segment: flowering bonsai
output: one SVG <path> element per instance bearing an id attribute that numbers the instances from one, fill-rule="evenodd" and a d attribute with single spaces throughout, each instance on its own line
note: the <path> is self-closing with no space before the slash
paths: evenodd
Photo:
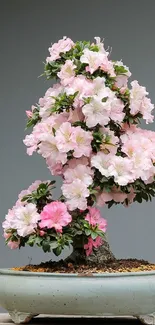
<path id="1" fill-rule="evenodd" d="M 6 216 L 3 223 L 4 235 L 7 244 L 11 249 L 20 248 L 26 245 L 32 246 L 36 245 L 42 248 L 44 252 L 53 251 L 58 257 L 65 247 L 73 245 L 73 253 L 67 258 L 75 263 L 83 262 L 90 263 L 102 263 L 115 258 L 110 249 L 105 234 L 107 226 L 106 220 L 102 218 L 99 208 L 106 205 L 110 207 L 117 204 L 122 204 L 127 207 L 132 203 L 151 200 L 155 195 L 155 132 L 143 129 L 139 125 L 142 118 L 147 124 L 153 122 L 152 111 L 154 107 L 149 98 L 145 87 L 139 85 L 138 81 L 132 81 L 128 88 L 128 79 L 131 75 L 128 67 L 124 65 L 122 61 L 111 61 L 109 54 L 99 37 L 95 37 L 95 42 L 79 41 L 75 43 L 70 38 L 64 37 L 48 49 L 50 54 L 46 60 L 44 74 L 48 80 L 54 79 L 56 83 L 47 90 L 45 94 L 32 109 L 26 112 L 28 119 L 26 128 L 31 128 L 31 133 L 25 137 L 24 143 L 27 147 L 27 154 L 32 155 L 35 151 L 42 156 L 45 160 L 51 175 L 62 177 L 62 195 L 55 201 L 52 196 L 55 181 L 51 180 L 45 181 L 35 181 L 28 189 L 21 192 L 16 203 Z"/>

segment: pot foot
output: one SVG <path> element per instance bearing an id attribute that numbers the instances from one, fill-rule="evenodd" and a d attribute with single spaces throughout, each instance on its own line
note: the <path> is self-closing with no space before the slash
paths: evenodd
<path id="1" fill-rule="evenodd" d="M 154 313 L 147 315 L 143 315 L 137 316 L 137 320 L 138 319 L 144 324 L 151 325 L 155 325 L 155 313 Z"/>
<path id="2" fill-rule="evenodd" d="M 8 311 L 11 318 L 14 323 L 17 324 L 29 323 L 32 318 L 36 316 L 38 316 L 33 314 L 28 313 L 20 312 L 16 310 L 12 311 Z"/>

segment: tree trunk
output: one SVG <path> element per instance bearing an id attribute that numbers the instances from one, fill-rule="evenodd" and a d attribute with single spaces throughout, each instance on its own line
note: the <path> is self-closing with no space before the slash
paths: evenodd
<path id="1" fill-rule="evenodd" d="M 113 261 L 116 259 L 112 252 L 111 252 L 109 244 L 105 235 L 103 246 L 102 244 L 98 249 L 94 248 L 93 252 L 91 255 L 87 256 L 86 255 L 82 245 L 76 241 L 75 245 L 73 242 L 73 251 L 71 254 L 65 261 L 68 263 L 70 262 L 76 264 L 80 264 L 85 263 L 89 265 L 104 265 L 106 262 Z"/>

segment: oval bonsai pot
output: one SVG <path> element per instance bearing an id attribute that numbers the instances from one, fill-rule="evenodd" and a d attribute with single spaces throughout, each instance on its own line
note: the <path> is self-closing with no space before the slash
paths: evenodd
<path id="1" fill-rule="evenodd" d="M 133 316 L 140 318 L 140 315 L 152 314 L 155 310 L 155 271 L 119 273 L 107 273 L 88 275 L 54 273 L 15 271 L 8 269 L 0 269 L 0 305 L 8 311 L 13 321 L 17 323 L 27 322 L 33 317 L 39 314 L 67 315 L 100 316 L 122 316 L 126 315 Z"/>

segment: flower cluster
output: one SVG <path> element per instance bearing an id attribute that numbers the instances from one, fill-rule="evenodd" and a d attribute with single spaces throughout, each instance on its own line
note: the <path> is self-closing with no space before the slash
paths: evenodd
<path id="1" fill-rule="evenodd" d="M 77 212 L 76 219 L 76 224 L 74 221 L 71 213 L 68 209 L 67 204 L 60 199 L 56 201 L 53 201 L 51 191 L 54 182 L 46 181 L 47 182 L 35 181 L 28 189 L 21 192 L 15 205 L 11 210 L 9 210 L 2 225 L 4 232 L 4 237 L 8 246 L 12 249 L 20 248 L 26 244 L 31 246 L 36 245 L 43 248 L 44 252 L 53 250 L 56 255 L 59 255 L 63 249 L 71 244 L 79 233 L 83 236 L 84 248 L 91 239 L 95 242 L 100 238 L 100 242 L 104 235 L 107 224 L 105 219 L 101 218 L 99 210 L 95 208 L 90 207 L 81 213 Z"/>
<path id="2" fill-rule="evenodd" d="M 16 244 L 22 241 L 17 236 L 25 237 L 38 230 L 47 237 L 53 236 L 55 243 L 53 249 L 60 253 L 61 249 L 70 243 L 77 235 L 84 238 L 84 247 L 88 256 L 92 251 L 93 247 L 99 247 L 102 243 L 102 238 L 106 229 L 106 221 L 101 218 L 98 210 L 92 206 L 95 202 L 99 207 L 108 203 L 108 207 L 120 203 L 126 206 L 135 201 L 150 200 L 155 194 L 155 132 L 141 129 L 138 124 L 142 118 L 148 123 L 153 122 L 152 111 L 154 107 L 149 98 L 145 87 L 139 85 L 138 81 L 132 81 L 130 88 L 128 80 L 131 76 L 129 69 L 122 61 L 112 61 L 109 54 L 100 38 L 96 36 L 94 43 L 84 41 L 75 43 L 71 39 L 64 37 L 49 48 L 50 55 L 46 60 L 44 73 L 47 79 L 56 79 L 56 83 L 47 90 L 45 94 L 31 110 L 26 112 L 28 118 L 27 127 L 33 127 L 31 133 L 25 137 L 24 143 L 27 147 L 27 154 L 32 155 L 35 151 L 44 158 L 52 175 L 61 175 L 63 182 L 61 189 L 63 194 L 59 201 L 53 202 L 47 189 L 43 201 L 41 195 L 37 201 L 32 188 L 25 193 L 27 201 L 21 202 L 21 195 L 15 207 L 9 213 L 4 224 L 5 229 L 15 229 Z M 23 220 L 27 220 L 31 220 L 29 227 L 25 228 Z M 10 223 L 8 228 L 6 222 Z"/>

